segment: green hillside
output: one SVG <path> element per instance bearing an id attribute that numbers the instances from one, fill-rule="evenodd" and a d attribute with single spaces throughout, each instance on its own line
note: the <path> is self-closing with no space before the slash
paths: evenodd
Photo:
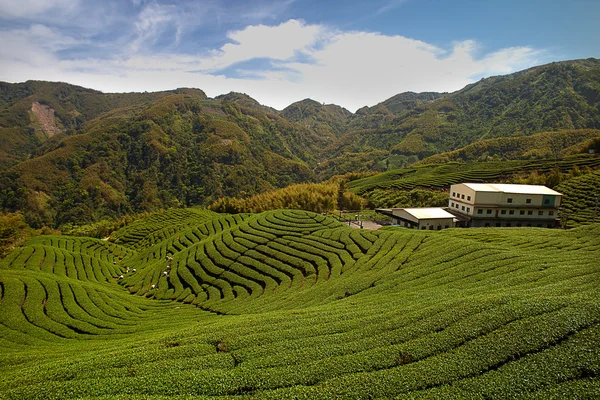
<path id="1" fill-rule="evenodd" d="M 132 113 L 129 109 L 118 108 L 84 123 L 81 133 L 48 140 L 38 148 L 37 155 L 18 164 L 0 174 L 0 206 L 5 212 L 21 211 L 32 226 L 59 226 L 69 223 L 88 223 L 106 218 L 117 218 L 123 215 L 171 207 L 207 204 L 223 196 L 245 197 L 297 183 L 315 180 L 310 166 L 315 165 L 315 153 L 331 141 L 263 109 L 248 106 L 246 97 L 229 94 L 220 100 L 208 100 L 185 92 L 162 96 Z"/>
<path id="2" fill-rule="evenodd" d="M 182 88 L 170 91 L 150 93 L 126 93 L 106 94 L 93 90 L 64 83 L 37 81 L 28 81 L 23 83 L 11 84 L 0 81 L 0 171 L 26 159 L 31 154 L 38 154 L 41 145 L 49 139 L 49 133 L 43 127 L 32 109 L 32 104 L 39 104 L 51 110 L 50 123 L 54 123 L 58 132 L 58 138 L 86 130 L 85 123 L 105 113 L 118 111 L 127 116 L 145 106 L 161 98 L 174 94 L 183 94 L 204 100 L 206 96 L 202 90 Z"/>
<path id="3" fill-rule="evenodd" d="M 349 172 L 344 153 L 361 153 L 369 156 L 363 170 L 385 170 L 401 167 L 438 153 L 452 151 L 482 140 L 503 137 L 528 136 L 538 132 L 581 129 L 600 129 L 600 59 L 589 59 L 558 62 L 540 66 L 508 75 L 483 79 L 460 90 L 449 94 L 426 93 L 418 94 L 408 93 L 395 96 L 373 107 L 361 109 L 350 119 L 348 131 L 335 146 L 329 148 L 329 162 L 320 166 L 317 172 L 323 178 L 336 174 Z"/>
<path id="4" fill-rule="evenodd" d="M 591 222 L 600 222 L 600 171 L 596 170 L 591 173 L 578 175 L 559 184 L 555 189 L 564 194 L 562 205 L 561 218 L 566 221 L 565 225 L 572 226 L 576 226 L 582 224 L 588 224 Z"/>
<path id="5" fill-rule="evenodd" d="M 418 165 L 390 171 L 351 181 L 347 185 L 348 190 L 369 200 L 373 207 L 446 206 L 448 201 L 448 190 L 451 185 L 466 182 L 505 182 L 527 184 L 540 184 L 554 187 L 563 181 L 583 173 L 590 173 L 594 170 L 600 168 L 600 157 L 593 155 L 582 155 L 577 157 L 570 157 L 559 160 L 554 159 L 529 161 L 523 160 L 492 161 L 482 162 L 449 162 L 438 164 Z M 584 206 L 576 201 L 572 204 L 573 210 Z"/>
<path id="6" fill-rule="evenodd" d="M 416 165 L 439 164 L 451 161 L 473 161 L 535 159 L 553 158 L 557 159 L 576 154 L 587 153 L 591 150 L 595 154 L 600 153 L 600 130 L 579 129 L 581 130 L 564 130 L 553 132 L 541 132 L 529 136 L 489 139 L 478 141 L 460 149 L 449 152 L 437 154 L 419 161 Z"/>
<path id="7" fill-rule="evenodd" d="M 360 172 L 391 171 L 420 162 L 428 164 L 451 161 L 528 160 L 557 159 L 599 151 L 600 107 L 600 60 L 586 59 L 548 64 L 505 76 L 487 78 L 453 93 L 401 93 L 375 106 L 363 108 L 353 114 L 337 105 L 326 105 L 307 99 L 292 104 L 281 111 L 262 105 L 247 95 L 233 92 L 209 100 L 201 90 L 184 88 L 154 93 L 107 94 L 63 83 L 29 81 L 17 84 L 0 83 L 0 213 L 21 212 L 33 229 L 45 226 L 56 228 L 69 224 L 84 224 L 172 207 L 206 206 L 223 198 L 245 199 L 294 184 L 325 181 L 333 176 Z M 368 196 L 375 205 L 391 203 L 380 196 Z"/>
<path id="8" fill-rule="evenodd" d="M 39 236 L 0 261 L 0 392 L 5 399 L 122 398 L 250 398 L 267 399 L 332 398 L 593 398 L 600 395 L 600 352 L 597 345 L 600 338 L 600 266 L 598 259 L 600 228 L 598 224 L 566 231 L 527 228 L 513 229 L 452 229 L 436 233 L 396 229 L 371 232 L 349 228 L 319 214 L 290 210 L 231 216 L 193 209 L 161 212 L 133 223 L 104 240 L 58 236 Z"/>

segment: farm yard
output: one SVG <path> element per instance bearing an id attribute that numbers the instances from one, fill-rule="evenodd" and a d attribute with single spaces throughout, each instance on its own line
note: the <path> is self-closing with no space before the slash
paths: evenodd
<path id="1" fill-rule="evenodd" d="M 228 398 L 294 399 L 445 398 L 600 398 L 600 260 L 600 223 L 567 230 L 524 228 L 449 229 L 435 233 L 389 228 L 372 231 L 349 228 L 330 217 L 305 211 L 282 210 L 251 214 L 226 215 L 198 209 L 172 209 L 134 222 L 104 240 L 83 237 L 47 236 L 35 237 L 0 262 L 0 399 L 120 398 L 147 399 Z"/>

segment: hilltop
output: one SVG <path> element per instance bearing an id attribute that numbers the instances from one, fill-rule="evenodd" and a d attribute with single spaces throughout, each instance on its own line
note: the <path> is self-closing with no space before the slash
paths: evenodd
<path id="1" fill-rule="evenodd" d="M 0 262 L 0 391 L 5 399 L 114 398 L 247 398 L 270 399 L 305 398 L 554 398 L 595 397 L 600 393 L 598 381 L 600 324 L 598 224 L 566 231 L 529 228 L 509 229 L 450 229 L 436 233 L 393 229 L 370 232 L 349 228 L 329 217 L 299 210 L 271 211 L 259 214 L 221 215 L 193 208 L 159 212 L 122 228 L 106 241 L 84 237 L 42 236 L 34 238 Z"/>

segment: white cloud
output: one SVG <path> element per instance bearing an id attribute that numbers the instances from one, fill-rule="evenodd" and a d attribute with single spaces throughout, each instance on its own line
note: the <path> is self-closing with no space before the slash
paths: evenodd
<path id="1" fill-rule="evenodd" d="M 184 86 L 201 88 L 210 96 L 233 91 L 245 92 L 264 104 L 281 109 L 293 102 L 309 97 L 321 102 L 339 104 L 353 111 L 362 106 L 375 104 L 403 91 L 455 91 L 483 76 L 508 73 L 537 64 L 540 51 L 527 47 L 515 47 L 484 53 L 475 41 L 455 42 L 449 50 L 402 36 L 391 36 L 369 32 L 344 32 L 320 25 L 310 25 L 294 19 L 275 26 L 257 25 L 229 33 L 227 37 L 232 41 L 206 54 L 181 54 L 135 51 L 135 46 L 130 47 L 127 54 L 117 50 L 112 58 L 60 59 L 56 52 L 82 42 L 42 25 L 19 31 L 0 31 L 0 42 L 7 44 L 0 47 L 0 80 L 19 81 L 30 79 L 59 80 L 109 92 L 166 90 Z M 140 16 L 136 27 L 140 44 L 152 41 L 156 32 L 173 23 L 171 10 L 147 6 Z M 280 68 L 276 70 L 243 70 L 234 78 L 208 74 L 238 63 L 257 58 L 268 58 Z M 263 79 L 243 79 L 250 75 L 259 75 Z"/>
<path id="2" fill-rule="evenodd" d="M 28 18 L 37 16 L 52 11 L 63 11 L 63 12 L 71 10 L 79 4 L 79 0 L 2 0 L 0 3 L 0 18 Z"/>
<path id="3" fill-rule="evenodd" d="M 141 11 L 135 24 L 136 38 L 130 44 L 130 50 L 135 53 L 139 51 L 143 46 L 147 47 L 153 44 L 159 36 L 166 28 L 175 26 L 176 34 L 174 40 L 175 44 L 178 44 L 181 28 L 178 21 L 177 12 L 177 7 L 170 5 L 160 5 L 155 3 L 146 7 Z"/>
<path id="4" fill-rule="evenodd" d="M 199 70 L 214 70 L 232 65 L 238 62 L 259 58 L 269 58 L 281 61 L 291 59 L 299 51 L 311 51 L 311 46 L 317 43 L 320 38 L 328 35 L 328 30 L 318 25 L 306 25 L 302 22 L 293 19 L 276 26 L 269 26 L 261 25 L 248 27 L 243 30 L 229 33 L 228 38 L 234 42 L 226 44 L 209 56 L 199 60 Z"/>

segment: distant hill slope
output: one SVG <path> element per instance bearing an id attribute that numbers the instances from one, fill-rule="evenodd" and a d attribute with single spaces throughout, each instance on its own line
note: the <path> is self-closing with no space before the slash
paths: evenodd
<path id="1" fill-rule="evenodd" d="M 447 94 L 401 94 L 370 108 L 361 109 L 351 118 L 348 131 L 335 146 L 328 149 L 331 155 L 329 161 L 317 170 L 319 176 L 326 177 L 336 173 L 345 173 L 345 154 L 366 153 L 369 169 L 390 169 L 409 164 L 438 153 L 455 150 L 484 139 L 517 136 L 527 136 L 538 132 L 580 129 L 600 129 L 600 59 L 587 59 L 553 63 L 533 68 L 513 74 L 483 79 L 456 92 Z M 414 97 L 409 107 L 396 105 Z"/>
<path id="2" fill-rule="evenodd" d="M 580 129 L 582 130 L 564 130 L 552 132 L 543 132 L 534 134 L 530 136 L 509 137 L 481 140 L 454 151 L 434 155 L 426 158 L 414 165 L 422 165 L 455 161 L 471 161 L 537 159 L 562 158 L 566 156 L 585 153 L 600 154 L 600 130 Z"/>
<path id="3" fill-rule="evenodd" d="M 347 129 L 347 123 L 352 113 L 341 107 L 333 104 L 327 105 L 319 103 L 311 99 L 306 99 L 292 104 L 281 111 L 280 115 L 290 121 L 300 123 L 306 128 L 311 130 L 320 135 L 324 135 L 341 136 Z"/>
<path id="4" fill-rule="evenodd" d="M 598 393 L 600 322 L 598 224 L 566 231 L 528 228 L 449 229 L 438 233 L 393 228 L 373 232 L 349 228 L 325 216 L 297 210 L 279 210 L 251 215 L 218 215 L 205 210 L 181 209 L 160 212 L 120 230 L 109 240 L 61 236 L 35 237 L 0 262 L 0 392 L 4 399 L 125 398 L 355 399 L 366 398 L 596 398 Z"/>
<path id="5" fill-rule="evenodd" d="M 0 175 L 0 206 L 6 210 L 24 212 L 31 225 L 59 225 L 70 222 L 83 223 L 133 212 L 154 210 L 171 206 L 204 204 L 223 196 L 247 196 L 296 183 L 315 180 L 310 167 L 315 165 L 315 154 L 331 140 L 319 136 L 274 114 L 264 112 L 261 108 L 239 105 L 235 99 L 212 100 L 186 92 L 165 94 L 131 112 L 127 107 L 114 109 L 84 123 L 79 134 L 51 138 L 38 148 L 37 156 L 17 164 Z"/>
<path id="6" fill-rule="evenodd" d="M 78 133 L 86 123 L 103 113 L 118 109 L 123 109 L 132 112 L 163 97 L 174 94 L 183 94 L 200 99 L 206 99 L 204 92 L 198 89 L 177 89 L 163 92 L 147 93 L 127 93 L 109 94 L 64 83 L 37 81 L 28 81 L 23 83 L 11 84 L 0 81 L 0 171 L 26 158 L 30 153 L 34 153 L 51 135 L 42 127 L 34 105 L 47 108 L 49 119 L 53 116 L 57 132 L 69 134 Z"/>

